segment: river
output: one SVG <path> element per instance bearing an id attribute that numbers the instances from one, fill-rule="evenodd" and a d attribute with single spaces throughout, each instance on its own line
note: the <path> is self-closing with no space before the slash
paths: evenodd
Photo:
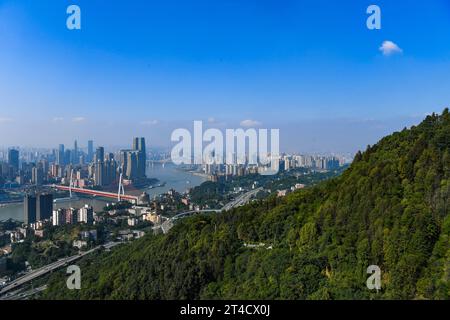
<path id="1" fill-rule="evenodd" d="M 199 185 L 206 180 L 204 177 L 191 174 L 179 169 L 174 165 L 169 163 L 164 166 L 157 164 L 148 167 L 146 171 L 148 177 L 158 179 L 161 184 L 165 183 L 165 185 L 161 187 L 147 188 L 145 191 L 149 194 L 151 199 L 158 195 L 167 192 L 169 189 L 173 189 L 179 192 L 184 192 L 191 188 Z M 74 201 L 54 204 L 54 209 L 65 207 L 79 208 L 87 204 L 93 206 L 95 210 L 99 211 L 110 201 L 96 198 L 91 198 L 83 197 Z M 11 219 L 19 221 L 23 221 L 23 203 L 16 203 L 0 207 L 0 221 Z M 125 193 L 127 193 L 127 187 L 125 187 Z"/>

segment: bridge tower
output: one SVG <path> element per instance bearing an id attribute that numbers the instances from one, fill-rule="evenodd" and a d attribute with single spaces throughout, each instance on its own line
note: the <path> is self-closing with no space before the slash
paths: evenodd
<path id="1" fill-rule="evenodd" d="M 117 198 L 119 203 L 121 200 L 121 195 L 125 195 L 123 183 L 123 175 L 124 174 L 120 173 L 119 184 Z"/>
<path id="2" fill-rule="evenodd" d="M 73 169 L 72 167 L 70 175 L 69 190 L 69 197 L 72 198 L 72 194 L 73 182 Z"/>

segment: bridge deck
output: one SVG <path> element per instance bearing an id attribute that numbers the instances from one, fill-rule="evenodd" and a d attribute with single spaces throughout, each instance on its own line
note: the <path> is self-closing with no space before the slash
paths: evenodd
<path id="1" fill-rule="evenodd" d="M 59 190 L 72 191 L 72 192 L 85 194 L 104 197 L 118 199 L 118 194 L 114 193 L 96 190 L 87 189 L 79 188 L 71 188 L 67 186 L 55 185 L 54 187 L 58 189 Z M 123 200 L 133 201 L 137 203 L 138 199 L 138 197 L 129 195 L 120 195 L 120 199 Z"/>

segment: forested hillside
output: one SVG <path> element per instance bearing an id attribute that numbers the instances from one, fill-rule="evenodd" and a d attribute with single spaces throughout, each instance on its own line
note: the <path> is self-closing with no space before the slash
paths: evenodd
<path id="1" fill-rule="evenodd" d="M 66 275 L 62 272 L 54 275 L 43 298 L 120 299 L 368 299 L 413 299 L 417 298 L 450 299 L 450 220 L 449 209 L 450 187 L 450 116 L 447 108 L 442 115 L 428 116 L 420 125 L 392 134 L 356 156 L 353 164 L 341 176 L 282 198 L 274 197 L 221 214 L 192 217 L 177 224 L 168 235 L 148 236 L 110 252 L 87 258 L 80 262 L 82 273 L 82 290 L 70 290 L 66 289 Z M 380 292 L 368 290 L 366 286 L 368 265 L 378 265 L 382 271 L 382 288 Z"/>

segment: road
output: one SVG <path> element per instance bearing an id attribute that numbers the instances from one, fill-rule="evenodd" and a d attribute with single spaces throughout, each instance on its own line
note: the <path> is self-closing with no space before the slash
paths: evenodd
<path id="1" fill-rule="evenodd" d="M 18 288 L 24 284 L 71 263 L 101 248 L 102 246 L 97 246 L 97 247 L 73 256 L 65 258 L 30 272 L 8 284 L 1 289 L 0 290 L 0 299 L 6 299 L 14 295 L 14 293 L 10 295 L 4 295 L 8 292 Z M 216 212 L 228 211 L 239 206 L 241 206 L 249 202 L 252 197 L 262 190 L 262 188 L 258 188 L 247 192 L 239 196 L 234 200 L 225 205 L 221 210 L 207 210 L 191 211 L 180 213 L 164 222 L 161 226 L 163 233 L 167 233 L 173 226 L 173 221 L 192 215 L 202 213 Z M 109 249 L 121 243 L 119 242 L 111 242 L 103 246 L 105 249 Z"/>
<path id="2" fill-rule="evenodd" d="M 12 292 L 10 292 L 4 296 L 0 297 L 0 300 L 25 300 L 30 297 L 34 295 L 47 289 L 47 285 L 43 285 L 43 286 L 36 288 L 23 292 L 24 291 L 19 289 L 19 290 Z"/>
<path id="3" fill-rule="evenodd" d="M 97 246 L 97 247 L 73 256 L 61 259 L 55 262 L 35 270 L 30 272 L 23 276 L 15 280 L 3 287 L 0 291 L 0 298 L 6 298 L 1 296 L 10 291 L 19 287 L 24 284 L 42 276 L 59 268 L 69 264 L 101 248 L 102 246 Z M 119 242 L 109 242 L 103 246 L 105 249 L 109 249 L 121 243 Z"/>
<path id="4" fill-rule="evenodd" d="M 222 209 L 214 210 L 215 209 L 209 210 L 205 210 L 191 211 L 180 213 L 161 224 L 161 229 L 165 235 L 173 226 L 174 221 L 189 216 L 196 214 L 213 212 L 218 213 L 224 211 L 228 211 L 232 209 L 243 205 L 249 202 L 251 198 L 264 188 L 261 187 L 256 189 L 249 191 L 239 196 L 234 200 L 226 204 Z"/>
<path id="5" fill-rule="evenodd" d="M 222 209 L 222 211 L 228 211 L 232 209 L 243 205 L 249 202 L 252 196 L 256 195 L 258 192 L 262 190 L 262 187 L 255 189 L 247 192 L 239 196 L 234 200 L 225 205 Z"/>

